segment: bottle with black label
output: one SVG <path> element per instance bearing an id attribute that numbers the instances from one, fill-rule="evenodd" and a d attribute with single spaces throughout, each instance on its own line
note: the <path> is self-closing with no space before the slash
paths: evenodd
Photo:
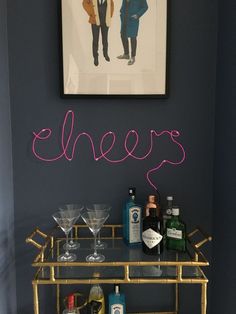
<path id="1" fill-rule="evenodd" d="M 166 228 L 166 248 L 170 250 L 183 251 L 183 253 L 186 249 L 186 227 L 184 222 L 182 222 L 179 218 L 179 207 L 175 206 L 172 209 L 172 215 L 171 219 L 167 221 Z"/>
<path id="2" fill-rule="evenodd" d="M 102 303 L 97 301 L 91 300 L 93 301 L 90 301 L 87 305 L 87 314 L 99 314 L 99 310 L 100 311 L 102 307 Z M 76 313 L 78 314 L 77 311 Z"/>
<path id="3" fill-rule="evenodd" d="M 157 217 L 155 208 L 150 208 L 149 211 L 149 216 L 145 217 L 143 220 L 142 244 L 143 252 L 146 254 L 152 255 L 156 255 L 162 253 L 163 249 L 163 244 L 162 237 L 163 239 L 162 232 L 162 228 L 160 219 Z"/>
<path id="4" fill-rule="evenodd" d="M 141 244 L 141 206 L 137 205 L 135 199 L 135 188 L 129 188 L 129 198 L 126 203 L 123 209 L 123 236 L 125 243 L 132 246 L 133 245 Z"/>

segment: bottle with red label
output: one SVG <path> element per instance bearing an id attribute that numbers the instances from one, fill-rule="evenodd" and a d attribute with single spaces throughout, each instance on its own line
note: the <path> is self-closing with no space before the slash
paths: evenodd
<path id="1" fill-rule="evenodd" d="M 75 298 L 74 294 L 70 294 L 67 298 L 67 307 L 63 312 L 63 314 L 78 314 L 78 312 L 76 308 L 75 307 Z"/>

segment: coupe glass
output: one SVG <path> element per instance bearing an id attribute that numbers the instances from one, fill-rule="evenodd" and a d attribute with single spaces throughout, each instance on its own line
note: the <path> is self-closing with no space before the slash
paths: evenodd
<path id="1" fill-rule="evenodd" d="M 105 256 L 97 253 L 96 242 L 97 235 L 103 225 L 108 218 L 109 217 L 109 213 L 105 211 L 86 211 L 81 214 L 82 218 L 87 225 L 91 232 L 93 233 L 94 237 L 94 253 L 89 255 L 86 257 L 86 261 L 91 262 L 102 262 L 105 260 Z"/>
<path id="2" fill-rule="evenodd" d="M 84 206 L 80 204 L 64 204 L 59 207 L 59 211 L 63 212 L 68 216 L 73 218 L 74 216 L 75 218 L 74 224 L 77 222 L 81 214 L 82 209 L 83 211 Z M 73 240 L 73 227 L 70 232 L 71 233 L 69 242 L 64 244 L 63 248 L 66 250 L 66 249 L 71 250 L 75 250 L 79 248 L 80 246 L 80 244 L 76 241 Z"/>
<path id="3" fill-rule="evenodd" d="M 110 212 L 111 206 L 109 204 L 97 203 L 93 203 L 95 204 L 90 204 L 86 206 L 87 210 L 87 211 L 91 212 L 95 211 L 98 217 L 102 211 L 106 211 L 108 213 Z M 96 249 L 103 249 L 107 247 L 107 243 L 101 241 L 100 236 L 100 232 L 99 230 L 97 237 L 96 245 Z M 93 249 L 94 248 L 94 244 L 92 244 Z"/>
<path id="4" fill-rule="evenodd" d="M 71 217 L 64 211 L 59 211 L 55 213 L 52 216 L 64 233 L 65 233 L 66 237 L 66 242 L 68 245 L 68 237 L 69 233 L 71 230 L 75 221 L 76 217 Z M 76 255 L 69 252 L 68 247 L 63 255 L 58 256 L 57 261 L 62 262 L 72 262 L 76 260 Z"/>

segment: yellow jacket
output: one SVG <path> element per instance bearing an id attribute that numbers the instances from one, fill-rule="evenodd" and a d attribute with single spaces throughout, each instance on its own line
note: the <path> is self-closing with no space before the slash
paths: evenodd
<path id="1" fill-rule="evenodd" d="M 98 7 L 97 0 L 83 0 L 83 3 L 82 3 L 85 10 L 89 16 L 89 23 L 98 25 L 98 26 L 100 25 L 100 21 L 98 11 Z M 111 17 L 113 16 L 114 8 L 114 1 L 112 0 L 106 0 L 107 2 L 106 21 L 107 28 L 108 27 L 110 27 L 111 21 Z"/>

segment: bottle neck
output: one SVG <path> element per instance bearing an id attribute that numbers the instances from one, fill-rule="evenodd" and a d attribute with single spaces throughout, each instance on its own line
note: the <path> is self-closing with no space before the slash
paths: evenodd
<path id="1" fill-rule="evenodd" d="M 157 209 L 155 208 L 149 208 L 149 217 L 154 218 L 158 217 L 157 216 L 157 212 L 156 214 Z"/>
<path id="2" fill-rule="evenodd" d="M 130 196 L 129 200 L 134 202 L 135 200 L 135 195 L 130 195 Z"/>
<path id="3" fill-rule="evenodd" d="M 179 215 L 172 215 L 172 219 L 176 221 L 180 220 L 179 219 Z"/>
<path id="4" fill-rule="evenodd" d="M 167 203 L 167 208 L 172 208 L 173 206 L 173 201 L 172 200 L 168 200 Z"/>
<path id="5" fill-rule="evenodd" d="M 119 286 L 117 285 L 115 285 L 115 294 L 119 294 L 120 293 L 119 290 Z"/>
<path id="6" fill-rule="evenodd" d="M 69 295 L 68 298 L 68 310 L 73 310 L 74 308 L 74 295 L 72 294 L 73 295 Z"/>

